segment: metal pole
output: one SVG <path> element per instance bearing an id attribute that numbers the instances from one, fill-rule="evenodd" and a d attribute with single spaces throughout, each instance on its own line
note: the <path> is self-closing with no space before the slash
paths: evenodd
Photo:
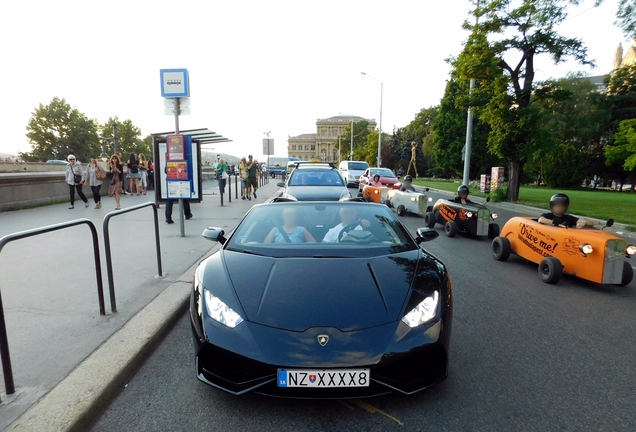
<path id="1" fill-rule="evenodd" d="M 185 229 L 184 206 L 184 200 L 180 198 L 179 201 L 179 212 L 180 234 L 181 237 L 185 237 Z M 175 128 L 175 134 L 180 134 L 179 127 L 180 103 L 180 98 L 175 98 L 174 106 Z"/>
<path id="2" fill-rule="evenodd" d="M 352 118 L 351 120 L 351 128 L 350 147 L 350 156 L 349 160 L 352 161 L 353 161 L 353 138 L 354 122 Z"/>
<path id="3" fill-rule="evenodd" d="M 378 148 L 378 158 L 377 156 L 378 167 L 381 167 L 381 153 L 382 131 L 382 119 L 383 97 L 383 83 L 381 82 L 380 81 L 381 89 L 380 113 L 379 122 L 379 127 Z"/>
<path id="4" fill-rule="evenodd" d="M 235 191 L 236 195 L 235 196 L 236 200 L 238 200 L 238 175 L 235 175 Z"/>
<path id="5" fill-rule="evenodd" d="M 15 393 L 15 387 L 10 357 L 7 333 L 1 293 L 0 294 L 0 358 L 1 360 L 6 394 L 11 394 Z"/>
<path id="6" fill-rule="evenodd" d="M 470 181 L 471 148 L 473 133 L 473 114 L 472 107 L 468 106 L 466 137 L 464 151 L 463 185 L 469 186 Z M 475 79 L 470 79 L 469 96 L 473 93 L 476 83 Z M 480 1 L 478 0 L 476 10 L 476 21 L 475 25 L 478 25 L 479 21 L 479 11 Z"/>
<path id="7" fill-rule="evenodd" d="M 153 210 L 154 222 L 155 233 L 156 251 L 157 262 L 158 274 L 159 277 L 163 277 L 162 270 L 161 249 L 160 244 L 160 238 L 158 218 L 157 205 L 152 206 Z"/>
<path id="8" fill-rule="evenodd" d="M 118 152 L 117 137 L 117 121 L 113 122 L 113 140 L 114 154 L 117 154 Z"/>

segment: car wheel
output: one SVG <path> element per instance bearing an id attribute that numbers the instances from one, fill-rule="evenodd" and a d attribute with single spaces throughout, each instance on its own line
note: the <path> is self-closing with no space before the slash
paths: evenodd
<path id="1" fill-rule="evenodd" d="M 633 277 L 633 269 L 631 265 L 628 262 L 624 261 L 623 268 L 621 283 L 618 285 L 622 286 L 626 286 L 632 281 Z"/>
<path id="2" fill-rule="evenodd" d="M 390 209 L 391 207 L 391 202 L 389 198 L 387 198 L 385 199 L 385 203 Z"/>
<path id="3" fill-rule="evenodd" d="M 493 240 L 491 244 L 491 248 L 494 260 L 505 261 L 509 258 L 511 252 L 511 245 L 509 239 L 505 237 L 496 236 Z"/>
<path id="4" fill-rule="evenodd" d="M 498 236 L 499 236 L 500 232 L 500 226 L 495 223 L 490 223 L 488 226 L 488 237 L 489 239 L 493 239 Z"/>
<path id="5" fill-rule="evenodd" d="M 538 270 L 540 278 L 544 282 L 552 284 L 557 283 L 561 279 L 563 272 L 563 267 L 561 263 L 557 258 L 553 257 L 545 257 L 539 264 Z"/>
<path id="6" fill-rule="evenodd" d="M 406 210 L 404 205 L 399 205 L 397 208 L 397 214 L 400 216 L 404 216 L 406 212 Z"/>
<path id="7" fill-rule="evenodd" d="M 435 226 L 436 220 L 435 222 L 435 217 L 434 213 L 429 211 L 429 212 L 426 213 L 424 219 L 426 227 L 430 228 L 434 228 Z"/>
<path id="8" fill-rule="evenodd" d="M 447 221 L 445 225 L 445 231 L 447 236 L 450 237 L 455 237 L 457 233 L 458 229 L 457 224 L 453 221 Z"/>

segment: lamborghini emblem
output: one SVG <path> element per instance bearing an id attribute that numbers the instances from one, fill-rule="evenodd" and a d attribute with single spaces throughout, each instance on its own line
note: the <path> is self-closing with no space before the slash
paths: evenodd
<path id="1" fill-rule="evenodd" d="M 323 334 L 321 334 L 317 336 L 317 339 L 319 344 L 324 347 L 329 341 L 329 335 Z"/>

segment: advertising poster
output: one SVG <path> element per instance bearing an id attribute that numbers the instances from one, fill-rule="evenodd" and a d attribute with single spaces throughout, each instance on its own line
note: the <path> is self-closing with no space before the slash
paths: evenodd
<path id="1" fill-rule="evenodd" d="M 167 136 L 165 142 L 155 142 L 155 164 L 157 176 L 156 192 L 158 202 L 164 202 L 169 199 L 178 199 L 180 198 L 189 199 L 193 202 L 200 202 L 202 182 L 200 168 L 200 146 L 189 136 L 184 136 L 183 150 L 185 154 L 184 160 L 168 160 L 170 154 L 168 140 Z"/>
<path id="2" fill-rule="evenodd" d="M 166 159 L 170 161 L 174 161 L 175 160 L 180 161 L 186 159 L 185 155 L 184 136 L 180 134 L 175 135 L 168 135 L 166 139 L 167 141 L 168 153 Z"/>

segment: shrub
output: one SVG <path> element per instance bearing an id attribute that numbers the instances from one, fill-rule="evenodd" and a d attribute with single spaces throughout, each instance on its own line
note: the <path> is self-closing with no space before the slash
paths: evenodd
<path id="1" fill-rule="evenodd" d="M 490 195 L 491 201 L 496 202 L 502 202 L 506 201 L 507 198 L 508 186 L 505 182 L 498 187 L 498 188 L 491 190 Z"/>

